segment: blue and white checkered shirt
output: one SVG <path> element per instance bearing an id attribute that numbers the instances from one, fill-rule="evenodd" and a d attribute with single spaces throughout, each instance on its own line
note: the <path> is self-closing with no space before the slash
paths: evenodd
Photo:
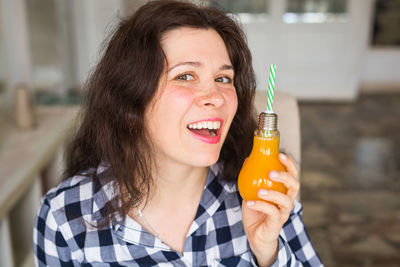
<path id="1" fill-rule="evenodd" d="M 34 249 L 36 266 L 192 266 L 256 266 L 255 258 L 250 249 L 243 227 L 241 217 L 241 199 L 238 193 L 236 184 L 227 182 L 220 179 L 216 168 L 211 168 L 195 218 L 185 239 L 183 254 L 175 251 L 143 228 L 136 221 L 129 217 L 122 218 L 118 217 L 103 228 L 96 227 L 105 212 L 107 202 L 120 203 L 114 189 L 114 183 L 111 179 L 107 179 L 106 170 L 103 166 L 72 177 L 64 181 L 57 187 L 49 191 L 43 198 L 43 203 L 37 217 L 34 232 Z M 301 205 L 296 201 L 295 207 L 281 232 L 279 239 L 279 250 L 277 260 L 272 266 L 323 266 L 313 247 L 305 230 L 301 215 L 302 209 Z M 94 180 L 93 175 L 97 175 L 100 179 Z"/>

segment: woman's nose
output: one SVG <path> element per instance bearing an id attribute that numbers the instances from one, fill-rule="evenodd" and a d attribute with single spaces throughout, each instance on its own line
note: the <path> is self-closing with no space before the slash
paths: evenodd
<path id="1" fill-rule="evenodd" d="M 196 98 L 197 105 L 202 106 L 219 107 L 223 105 L 225 101 L 224 97 L 221 93 L 217 85 L 213 84 L 208 84 L 210 85 L 206 85 L 206 88 L 200 92 L 198 96 Z"/>

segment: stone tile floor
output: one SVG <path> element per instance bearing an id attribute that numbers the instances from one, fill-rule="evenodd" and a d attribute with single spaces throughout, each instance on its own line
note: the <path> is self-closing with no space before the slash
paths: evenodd
<path id="1" fill-rule="evenodd" d="M 301 196 L 304 209 L 304 220 L 313 243 L 326 266 L 366 266 L 382 266 L 389 267 L 400 266 L 400 94 L 366 94 L 360 96 L 355 103 L 300 103 L 300 110 L 302 134 L 302 170 L 301 177 L 302 187 Z"/>

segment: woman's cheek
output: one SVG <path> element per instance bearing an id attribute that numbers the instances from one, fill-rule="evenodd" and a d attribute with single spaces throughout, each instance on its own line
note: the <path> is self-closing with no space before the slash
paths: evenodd
<path id="1" fill-rule="evenodd" d="M 224 92 L 224 96 L 226 103 L 225 103 L 227 106 L 227 110 L 229 121 L 227 121 L 229 124 L 229 128 L 228 126 L 225 130 L 224 136 L 226 137 L 227 134 L 231 126 L 232 121 L 236 113 L 238 105 L 238 100 L 236 92 L 234 89 L 228 89 Z"/>
<path id="2" fill-rule="evenodd" d="M 232 119 L 236 113 L 238 105 L 238 100 L 236 92 L 236 91 L 234 88 L 232 91 L 232 89 L 227 92 L 226 100 L 227 98 L 227 104 L 229 105 L 229 109 L 232 114 L 231 113 Z"/>
<path id="3" fill-rule="evenodd" d="M 185 104 L 190 103 L 192 102 L 194 97 L 193 92 L 194 91 L 189 88 L 181 87 L 177 87 L 168 91 L 168 93 L 167 100 L 168 98 L 171 103 L 174 103 L 180 106 L 185 106 Z"/>

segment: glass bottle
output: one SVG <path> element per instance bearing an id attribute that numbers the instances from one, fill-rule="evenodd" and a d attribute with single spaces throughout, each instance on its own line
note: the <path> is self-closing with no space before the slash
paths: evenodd
<path id="1" fill-rule="evenodd" d="M 280 136 L 277 124 L 278 117 L 276 113 L 268 113 L 262 112 L 259 117 L 258 129 L 255 131 L 253 147 L 251 153 L 243 165 L 238 178 L 238 188 L 241 195 L 244 200 L 261 200 L 257 195 L 257 191 L 262 188 L 269 190 L 275 190 L 280 192 L 286 194 L 287 188 L 281 183 L 270 180 L 269 177 L 270 171 L 286 171 L 286 169 L 279 159 L 279 144 Z"/>

